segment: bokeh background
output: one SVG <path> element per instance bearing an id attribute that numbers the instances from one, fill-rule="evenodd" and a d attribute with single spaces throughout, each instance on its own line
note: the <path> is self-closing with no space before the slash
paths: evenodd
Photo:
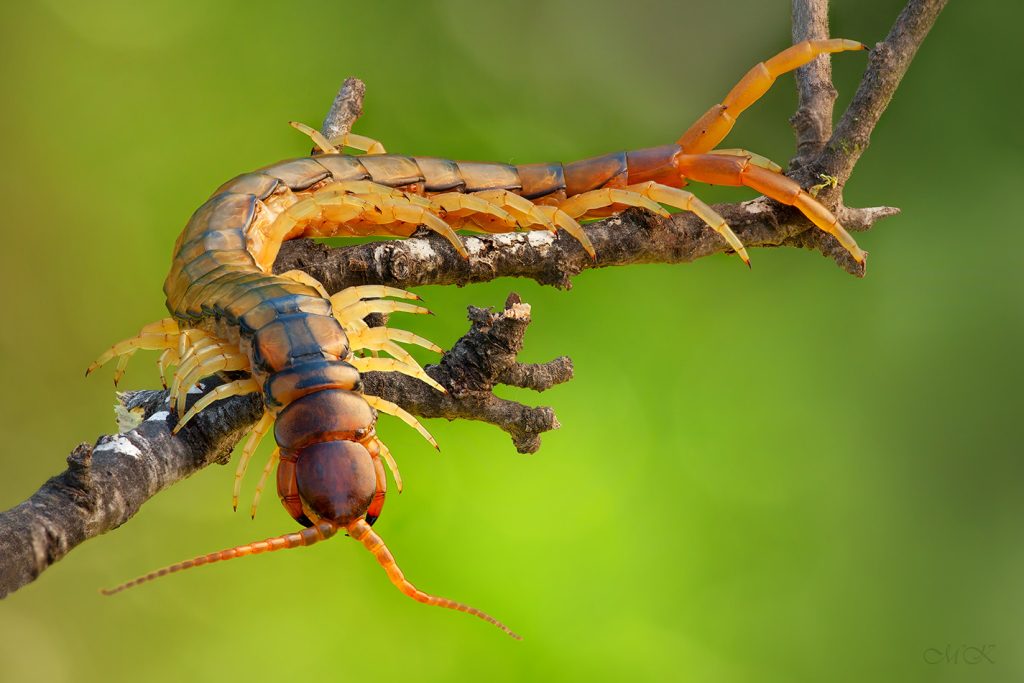
<path id="1" fill-rule="evenodd" d="M 897 205 L 905 212 L 858 238 L 871 255 L 868 278 L 857 281 L 811 251 L 757 250 L 752 271 L 723 255 L 685 266 L 648 266 L 586 272 L 568 293 L 514 280 L 420 292 L 439 315 L 400 323 L 446 346 L 466 331 L 466 305 L 499 305 L 513 289 L 534 306 L 525 360 L 572 355 L 577 378 L 541 396 L 506 390 L 505 395 L 554 406 L 563 425 L 534 456 L 518 455 L 505 435 L 489 425 L 431 421 L 440 456 L 394 419 L 382 426 L 408 485 L 392 498 L 378 528 L 417 584 L 491 611 L 527 637 L 519 644 L 465 615 L 418 606 L 395 591 L 366 552 L 346 540 L 194 571 L 106 600 L 95 590 L 183 558 L 294 528 L 271 495 L 255 522 L 230 510 L 232 467 L 213 467 L 157 496 L 126 527 L 87 543 L 0 606 L 0 679 L 5 681 L 412 680 L 1009 681 L 1024 676 L 1024 470 L 1018 433 L 1024 328 L 1020 172 L 1018 5 L 953 2 L 928 38 L 846 189 L 850 205 Z M 400 152 L 517 162 L 572 158 L 670 142 L 756 62 L 789 44 L 787 2 L 483 2 L 333 3 L 27 0 L 0 4 L 0 154 L 3 320 L 0 330 L 0 508 L 16 505 L 58 470 L 74 445 L 113 430 L 110 371 L 84 381 L 81 371 L 100 350 L 163 314 L 162 282 L 174 239 L 193 209 L 222 181 L 244 170 L 304 152 L 309 143 L 285 125 L 292 118 L 318 124 L 343 77 L 357 74 L 368 83 L 366 113 L 356 128 Z M 792 155 L 793 80 L 788 76 L 743 119 L 728 141 L 785 162 Z M 872 43 L 884 37 L 903 0 L 836 0 L 832 34 Z M 841 112 L 866 64 L 861 53 L 834 58 Z M 982 646 L 994 661 L 929 663 L 928 649 L 956 652 Z M 126 386 L 153 387 L 157 377 L 149 361 L 136 360 Z M 708 201 L 734 201 L 751 193 L 705 187 Z"/>

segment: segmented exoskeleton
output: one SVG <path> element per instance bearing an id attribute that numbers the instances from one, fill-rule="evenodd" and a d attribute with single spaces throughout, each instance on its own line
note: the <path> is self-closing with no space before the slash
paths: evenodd
<path id="1" fill-rule="evenodd" d="M 592 257 L 599 257 L 577 221 L 637 205 L 667 215 L 661 204 L 696 213 L 748 263 L 747 250 L 715 210 L 681 188 L 690 180 L 727 185 L 745 185 L 801 210 L 816 226 L 835 237 L 861 263 L 865 256 L 833 215 L 770 161 L 743 150 L 714 149 L 731 128 L 737 116 L 767 91 L 777 77 L 824 53 L 864 49 L 860 43 L 838 39 L 803 42 L 756 66 L 673 145 L 607 155 L 568 164 L 505 165 L 386 154 L 380 143 L 353 134 L 333 141 L 300 124 L 294 125 L 310 135 L 323 153 L 278 163 L 226 182 L 193 216 L 176 243 L 172 266 L 164 286 L 170 317 L 143 328 L 138 335 L 109 349 L 89 369 L 120 356 L 115 381 L 136 349 L 160 350 L 161 375 L 176 364 L 170 400 L 180 417 L 175 432 L 212 401 L 260 391 L 266 410 L 242 451 L 235 480 L 234 501 L 252 452 L 272 427 L 277 446 L 257 488 L 253 514 L 267 476 L 276 464 L 278 493 L 285 508 L 305 530 L 175 564 L 109 591 L 113 593 L 164 574 L 199 565 L 249 554 L 313 544 L 345 530 L 374 554 L 394 584 L 415 600 L 472 613 L 514 634 L 504 625 L 475 608 L 424 593 L 407 581 L 380 537 L 370 528 L 384 506 L 386 461 L 401 486 L 395 463 L 375 432 L 376 410 L 398 416 L 430 438 L 418 421 L 395 404 L 364 394 L 359 373 L 374 370 L 405 372 L 444 391 L 397 342 L 439 348 L 407 331 L 368 327 L 362 318 L 371 313 L 426 312 L 418 306 L 384 297 L 419 298 L 407 292 L 384 286 L 354 287 L 330 297 L 318 282 L 298 270 L 276 276 L 270 271 L 283 241 L 301 236 L 410 235 L 420 224 L 442 234 L 463 257 L 467 252 L 455 229 L 500 232 L 535 226 L 569 231 Z M 185 410 L 185 395 L 203 379 L 217 373 L 229 378 Z M 370 152 L 359 157 L 340 153 L 342 145 Z M 387 352 L 391 357 L 353 354 L 361 350 Z"/>

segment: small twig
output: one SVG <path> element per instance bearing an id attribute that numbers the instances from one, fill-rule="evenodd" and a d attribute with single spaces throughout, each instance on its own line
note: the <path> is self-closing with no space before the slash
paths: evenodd
<path id="1" fill-rule="evenodd" d="M 320 131 L 324 136 L 330 139 L 349 133 L 356 120 L 362 115 L 366 87 L 362 80 L 355 77 L 347 77 L 341 86 L 323 122 Z"/>
<path id="2" fill-rule="evenodd" d="M 832 118 L 837 92 L 833 84 L 830 56 L 826 54 L 818 57 L 810 63 L 798 69 L 796 75 L 799 98 L 798 109 L 790 120 L 797 137 L 797 153 L 790 163 L 790 169 L 798 168 L 819 154 L 832 133 Z M 794 45 L 806 40 L 820 40 L 829 38 L 828 0 L 792 0 L 792 36 Z"/>
<path id="3" fill-rule="evenodd" d="M 542 391 L 571 379 L 573 371 L 572 361 L 565 356 L 540 365 L 522 364 L 515 360 L 523 345 L 523 337 L 531 321 L 530 307 L 514 293 L 509 295 L 503 311 L 498 312 L 470 306 L 468 314 L 473 327 L 442 358 L 439 364 L 426 367 L 427 373 L 448 389 L 449 394 L 441 394 L 418 380 L 394 373 L 368 373 L 364 375 L 365 391 L 400 404 L 412 413 L 422 416 L 484 421 L 498 426 L 510 434 L 518 452 L 533 453 L 540 447 L 540 434 L 559 427 L 553 409 L 546 407 L 531 407 L 495 396 L 492 390 L 499 383 Z"/>
<path id="4" fill-rule="evenodd" d="M 837 179 L 839 188 L 848 180 L 857 162 L 869 145 L 871 133 L 888 105 L 915 55 L 948 0 L 909 0 L 883 42 L 877 44 L 870 52 L 868 67 L 849 106 L 837 125 L 835 131 L 823 151 L 807 168 L 807 174 L 797 174 L 803 180 L 809 180 L 819 174 L 826 174 Z"/>

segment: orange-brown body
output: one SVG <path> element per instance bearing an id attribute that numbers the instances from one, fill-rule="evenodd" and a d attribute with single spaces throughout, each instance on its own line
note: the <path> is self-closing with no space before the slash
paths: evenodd
<path id="1" fill-rule="evenodd" d="M 397 415 L 422 430 L 414 419 L 395 405 L 362 393 L 360 370 L 389 368 L 414 375 L 443 391 L 393 341 L 422 343 L 410 333 L 368 331 L 362 319 L 367 312 L 419 311 L 414 305 L 376 301 L 383 296 L 417 297 L 399 290 L 370 286 L 329 296 L 318 283 L 302 273 L 273 274 L 270 270 L 283 241 L 301 236 L 408 235 L 421 224 L 443 235 L 461 255 L 467 253 L 455 229 L 501 232 L 534 226 L 569 231 L 594 258 L 598 256 L 577 221 L 638 205 L 666 214 L 661 204 L 695 212 L 746 261 L 745 247 L 713 209 L 682 188 L 688 181 L 747 186 L 797 208 L 862 261 L 865 256 L 830 212 L 769 161 L 743 150 L 714 150 L 740 114 L 769 88 L 777 76 L 825 53 L 864 48 L 858 43 L 838 39 L 801 43 L 754 67 L 720 104 L 716 104 L 674 144 L 628 152 L 618 152 L 576 162 L 513 165 L 378 153 L 356 156 L 339 153 L 344 140 L 331 141 L 303 126 L 324 153 L 280 162 L 226 182 L 195 212 L 176 244 L 171 268 L 164 285 L 170 318 L 143 329 L 139 336 L 112 348 L 99 362 L 123 355 L 118 369 L 136 348 L 165 349 L 160 366 L 179 365 L 171 400 L 182 414 L 178 429 L 209 402 L 235 394 L 261 392 L 266 410 L 242 456 L 235 488 L 260 437 L 272 427 L 278 449 L 264 473 L 277 461 L 277 491 L 286 510 L 307 530 L 191 560 L 140 579 L 234 556 L 314 543 L 344 529 L 368 548 L 402 591 L 420 601 L 470 612 L 509 630 L 478 610 L 421 592 L 405 580 L 389 551 L 370 527 L 382 510 L 386 485 L 382 460 L 393 463 L 375 431 L 376 409 Z M 217 388 L 184 413 L 184 393 L 204 376 L 235 370 L 248 375 Z M 387 350 L 394 358 L 384 359 L 355 356 L 353 349 Z M 370 140 L 363 148 L 382 153 L 380 144 Z"/>

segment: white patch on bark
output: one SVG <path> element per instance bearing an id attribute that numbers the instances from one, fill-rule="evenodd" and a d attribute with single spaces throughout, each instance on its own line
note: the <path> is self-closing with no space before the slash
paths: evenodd
<path id="1" fill-rule="evenodd" d="M 94 452 L 101 451 L 111 451 L 129 456 L 133 458 L 138 458 L 143 455 L 142 451 L 129 440 L 125 437 L 121 435 L 116 435 L 106 439 L 94 448 Z"/>
<path id="2" fill-rule="evenodd" d="M 418 239 L 410 239 L 405 242 L 405 246 L 411 256 L 417 260 L 422 261 L 432 260 L 436 258 L 436 254 L 431 246 L 426 240 Z"/>
<path id="3" fill-rule="evenodd" d="M 481 252 L 483 245 L 482 241 L 475 237 L 463 238 L 463 240 L 467 253 L 471 256 L 476 256 Z"/>
<path id="4" fill-rule="evenodd" d="M 546 246 L 551 246 L 554 242 L 556 235 L 555 233 L 548 231 L 534 230 L 536 231 L 530 231 L 526 236 L 528 243 L 533 247 L 538 248 Z"/>
<path id="5" fill-rule="evenodd" d="M 742 206 L 747 213 L 751 215 L 758 215 L 767 212 L 771 210 L 767 203 L 767 200 L 763 199 L 758 199 L 749 202 L 745 202 Z"/>

